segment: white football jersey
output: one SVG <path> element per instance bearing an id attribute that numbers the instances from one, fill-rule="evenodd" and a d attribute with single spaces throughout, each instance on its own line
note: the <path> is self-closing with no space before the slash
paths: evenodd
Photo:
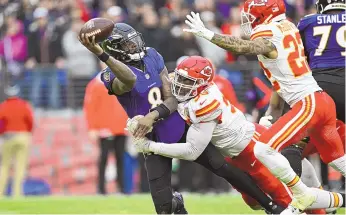
<path id="1" fill-rule="evenodd" d="M 246 148 L 254 134 L 255 130 L 254 124 L 246 120 L 244 114 L 227 101 L 216 85 L 213 83 L 196 97 L 184 103 L 180 103 L 178 107 L 178 111 L 183 118 L 189 123 L 196 124 L 215 120 L 218 124 L 213 132 L 212 141 L 211 139 L 212 144 L 216 146 L 224 156 L 228 156 L 232 157 L 236 156 Z"/>
<path id="2" fill-rule="evenodd" d="M 277 59 L 270 59 L 262 55 L 258 55 L 259 62 L 267 77 L 271 82 L 275 91 L 291 106 L 298 101 L 312 93 L 321 89 L 313 77 L 304 53 L 304 47 L 300 36 L 299 31 L 293 23 L 287 20 L 283 20 L 278 22 L 274 21 L 264 25 L 260 25 L 253 29 L 250 39 L 254 40 L 257 38 L 263 38 L 268 40 L 275 45 L 278 55 Z"/>

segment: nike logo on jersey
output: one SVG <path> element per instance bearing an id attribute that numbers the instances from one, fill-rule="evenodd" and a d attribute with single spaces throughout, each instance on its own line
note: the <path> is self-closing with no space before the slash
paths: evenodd
<path id="1" fill-rule="evenodd" d="M 256 159 L 251 165 L 253 168 L 256 162 Z"/>
<path id="2" fill-rule="evenodd" d="M 157 83 L 155 81 L 154 83 L 148 86 L 148 88 L 154 87 L 153 86 Z"/>
<path id="3" fill-rule="evenodd" d="M 200 102 L 200 105 L 202 105 L 207 101 L 205 100 L 202 102 Z"/>

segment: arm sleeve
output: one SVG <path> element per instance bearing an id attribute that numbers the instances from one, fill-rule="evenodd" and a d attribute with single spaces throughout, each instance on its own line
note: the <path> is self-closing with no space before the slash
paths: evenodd
<path id="1" fill-rule="evenodd" d="M 187 143 L 164 144 L 166 143 L 151 143 L 149 147 L 150 151 L 160 155 L 168 157 L 181 159 L 188 160 L 192 161 L 197 159 L 202 153 L 208 145 L 212 137 L 212 134 L 217 123 L 213 121 L 211 122 L 197 124 L 193 124 L 189 129 L 187 135 Z"/>

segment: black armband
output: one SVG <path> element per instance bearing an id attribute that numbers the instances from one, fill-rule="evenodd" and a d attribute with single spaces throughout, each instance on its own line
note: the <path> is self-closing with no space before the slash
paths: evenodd
<path id="1" fill-rule="evenodd" d="M 157 120 L 165 119 L 166 118 L 170 115 L 170 110 L 163 104 L 165 103 L 161 103 L 160 105 L 150 110 L 150 112 L 154 111 L 155 110 L 159 112 L 159 115 Z"/>
<path id="2" fill-rule="evenodd" d="M 105 52 L 104 51 L 101 55 L 97 56 L 99 59 L 100 60 L 103 62 L 106 62 L 109 58 L 110 56 Z"/>

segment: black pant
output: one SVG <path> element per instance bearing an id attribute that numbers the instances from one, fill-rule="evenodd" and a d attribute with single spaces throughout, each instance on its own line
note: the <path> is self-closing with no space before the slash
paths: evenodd
<path id="1" fill-rule="evenodd" d="M 123 159 L 124 161 L 125 142 L 126 144 L 127 137 L 123 135 L 118 135 L 120 136 L 114 136 L 107 138 L 101 138 L 99 142 L 100 150 L 100 154 L 98 162 L 98 169 L 99 167 L 98 176 L 98 192 L 101 194 L 105 194 L 107 193 L 105 187 L 105 172 L 108 158 L 108 154 L 110 150 L 114 150 L 115 155 L 116 159 L 117 180 L 116 181 L 118 185 L 118 190 L 120 190 L 123 194 L 124 192 L 124 176 L 123 172 L 124 164 Z"/>
<path id="2" fill-rule="evenodd" d="M 337 118 L 342 121 L 345 122 L 345 67 L 341 68 L 325 69 L 316 69 L 312 71 L 313 76 L 321 88 L 332 97 L 336 105 Z"/>

